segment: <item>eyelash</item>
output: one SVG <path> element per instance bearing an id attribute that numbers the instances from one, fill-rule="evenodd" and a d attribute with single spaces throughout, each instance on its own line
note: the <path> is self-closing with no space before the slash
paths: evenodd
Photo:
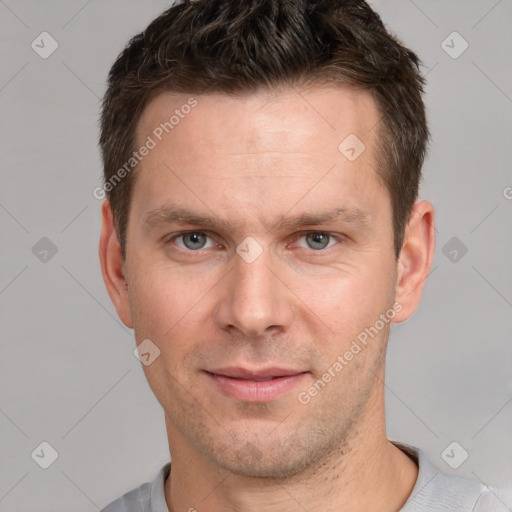
<path id="1" fill-rule="evenodd" d="M 303 231 L 297 232 L 294 236 L 294 241 L 295 243 L 302 238 L 311 234 L 324 234 L 330 237 L 329 243 L 333 238 L 336 242 L 336 244 L 326 246 L 326 248 L 317 250 L 310 248 L 308 249 L 313 253 L 318 253 L 325 252 L 335 245 L 343 242 L 346 237 L 340 234 L 324 231 L 315 230 L 311 231 Z M 194 230 L 190 230 L 188 231 L 184 231 L 173 235 L 165 240 L 165 244 L 174 243 L 178 239 L 187 235 L 198 233 L 204 234 L 209 238 L 214 241 L 217 247 L 222 246 L 220 243 L 215 241 L 215 237 L 206 231 Z M 200 253 L 204 250 L 203 248 L 195 250 L 187 249 L 179 247 L 180 250 L 190 253 Z M 302 247 L 302 249 L 307 249 L 309 248 Z M 205 249 L 211 248 L 210 246 Z"/>

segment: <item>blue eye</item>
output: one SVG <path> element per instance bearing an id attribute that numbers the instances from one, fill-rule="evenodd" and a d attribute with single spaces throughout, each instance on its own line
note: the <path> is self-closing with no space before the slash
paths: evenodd
<path id="1" fill-rule="evenodd" d="M 307 248 L 319 251 L 327 248 L 334 244 L 336 241 L 332 236 L 327 233 L 321 232 L 312 232 L 301 236 L 300 239 L 305 239 L 306 245 L 307 243 L 306 249 Z"/>
<path id="2" fill-rule="evenodd" d="M 210 237 L 203 232 L 190 232 L 179 235 L 175 238 L 177 245 L 182 248 L 194 251 L 214 246 L 216 244 L 211 240 L 209 240 Z"/>

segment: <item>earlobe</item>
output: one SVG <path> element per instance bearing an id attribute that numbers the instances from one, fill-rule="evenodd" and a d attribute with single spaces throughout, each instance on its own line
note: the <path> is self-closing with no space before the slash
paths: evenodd
<path id="1" fill-rule="evenodd" d="M 402 247 L 397 265 L 397 279 L 395 300 L 401 304 L 402 308 L 392 321 L 398 323 L 407 320 L 416 310 L 420 302 L 424 286 L 430 270 L 434 256 L 435 244 L 434 209 L 432 204 L 427 201 L 419 201 L 414 205 L 410 220 L 406 228 Z"/>
<path id="2" fill-rule="evenodd" d="M 105 200 L 102 205 L 102 228 L 99 247 L 99 255 L 102 273 L 106 288 L 111 299 L 122 322 L 128 327 L 133 328 L 129 304 L 128 287 L 125 274 L 126 270 L 125 263 L 122 256 L 121 246 L 115 229 L 113 213 L 109 201 Z"/>

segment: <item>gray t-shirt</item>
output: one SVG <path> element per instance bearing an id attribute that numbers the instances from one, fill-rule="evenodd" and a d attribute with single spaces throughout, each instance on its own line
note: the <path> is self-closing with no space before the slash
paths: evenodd
<path id="1" fill-rule="evenodd" d="M 418 478 L 410 496 L 399 512 L 510 512 L 512 508 L 512 490 L 498 491 L 479 482 L 452 475 L 442 473 L 433 467 L 422 451 L 411 446 L 400 443 L 393 443 L 415 460 L 419 467 Z M 168 512 L 164 494 L 164 483 L 170 471 L 171 463 L 167 463 L 161 469 L 152 483 L 146 483 L 125 494 L 104 508 L 101 512 Z"/>

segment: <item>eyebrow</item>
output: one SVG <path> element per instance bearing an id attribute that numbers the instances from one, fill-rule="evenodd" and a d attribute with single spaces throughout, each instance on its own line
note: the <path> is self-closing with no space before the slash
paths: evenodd
<path id="1" fill-rule="evenodd" d="M 192 225 L 210 229 L 222 229 L 226 231 L 235 231 L 236 228 L 234 224 L 224 219 L 215 217 L 211 215 L 193 211 L 186 208 L 175 206 L 165 206 L 151 211 L 145 214 L 143 223 L 150 229 L 158 228 L 168 224 Z M 318 213 L 303 213 L 299 215 L 290 217 L 283 216 L 279 219 L 270 223 L 261 222 L 269 232 L 275 230 L 294 229 L 307 226 L 317 226 L 324 225 L 330 222 L 339 222 L 355 224 L 366 226 L 370 224 L 371 216 L 358 208 L 337 208 L 330 211 Z"/>
<path id="2" fill-rule="evenodd" d="M 304 213 L 297 216 L 289 217 L 283 217 L 272 225 L 270 229 L 293 229 L 305 226 L 322 225 L 332 222 L 355 223 L 363 225 L 369 225 L 370 221 L 370 215 L 357 208 L 338 208 L 333 210 L 316 214 L 312 213 Z"/>

